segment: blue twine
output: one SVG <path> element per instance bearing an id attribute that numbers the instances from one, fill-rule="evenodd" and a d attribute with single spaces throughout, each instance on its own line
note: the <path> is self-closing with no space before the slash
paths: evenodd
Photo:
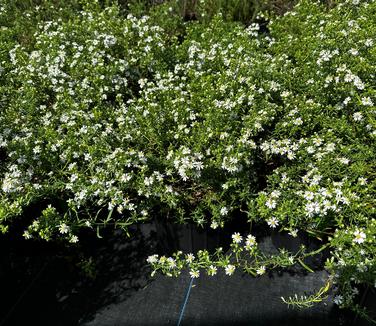
<path id="1" fill-rule="evenodd" d="M 190 295 L 190 293 L 193 283 L 194 278 L 191 278 L 191 280 L 188 288 L 186 294 L 185 298 L 184 303 L 180 312 L 179 320 L 178 321 L 177 326 L 180 326 L 180 324 L 182 320 L 187 303 Z"/>

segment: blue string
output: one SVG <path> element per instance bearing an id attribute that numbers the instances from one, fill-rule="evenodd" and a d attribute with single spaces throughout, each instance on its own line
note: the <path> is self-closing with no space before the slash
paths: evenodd
<path id="1" fill-rule="evenodd" d="M 191 280 L 188 288 L 186 294 L 183 306 L 182 307 L 179 318 L 177 325 L 178 326 L 180 326 L 180 324 L 182 320 L 186 306 L 187 303 L 189 298 L 190 293 L 193 283 L 194 278 L 191 278 Z"/>

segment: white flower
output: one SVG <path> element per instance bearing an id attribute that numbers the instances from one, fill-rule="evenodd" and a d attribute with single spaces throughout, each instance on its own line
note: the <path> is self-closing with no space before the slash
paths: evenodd
<path id="1" fill-rule="evenodd" d="M 32 237 L 32 235 L 28 232 L 30 231 L 25 230 L 23 234 L 23 237 L 26 239 L 31 239 Z"/>
<path id="2" fill-rule="evenodd" d="M 73 182 L 77 180 L 78 178 L 79 177 L 75 174 L 72 174 L 70 177 L 70 182 Z"/>
<path id="3" fill-rule="evenodd" d="M 148 256 L 147 260 L 146 258 L 147 263 L 152 264 L 157 262 L 158 260 L 158 256 L 159 255 L 156 254 Z"/>
<path id="4" fill-rule="evenodd" d="M 351 100 L 351 98 L 350 97 L 346 97 L 343 102 L 344 105 L 347 105 Z M 345 81 L 349 81 L 351 80 L 346 80 L 346 76 L 345 78 Z"/>
<path id="5" fill-rule="evenodd" d="M 19 183 L 17 179 L 12 178 L 8 176 L 6 176 L 3 181 L 2 188 L 2 190 L 6 193 L 8 193 L 16 191 Z"/>
<path id="6" fill-rule="evenodd" d="M 165 264 L 165 263 L 167 260 L 168 259 L 164 256 L 161 256 L 159 259 L 159 263 L 161 264 Z"/>
<path id="7" fill-rule="evenodd" d="M 320 146 L 322 143 L 322 139 L 320 138 L 314 138 L 313 140 L 313 144 L 316 146 Z"/>
<path id="8" fill-rule="evenodd" d="M 349 162 L 349 159 L 342 157 L 343 158 L 338 158 L 338 161 L 341 162 L 341 163 L 346 165 L 349 164 L 350 160 Z"/>
<path id="9" fill-rule="evenodd" d="M 73 243 L 77 243 L 79 240 L 77 236 L 76 235 L 72 235 L 70 238 L 69 242 Z"/>
<path id="10" fill-rule="evenodd" d="M 330 143 L 326 145 L 325 149 L 327 152 L 331 152 L 334 151 L 335 147 L 335 144 L 334 143 Z"/>
<path id="11" fill-rule="evenodd" d="M 373 45 L 373 40 L 371 39 L 367 39 L 364 44 L 365 44 L 365 46 L 369 47 Z"/>
<path id="12" fill-rule="evenodd" d="M 186 260 L 188 263 L 192 263 L 195 258 L 195 256 L 191 253 L 190 253 L 186 255 Z"/>
<path id="13" fill-rule="evenodd" d="M 256 274 L 258 275 L 262 275 L 265 274 L 266 270 L 265 266 L 261 266 L 256 270 Z"/>
<path id="14" fill-rule="evenodd" d="M 349 51 L 350 54 L 354 56 L 357 56 L 359 53 L 357 49 L 351 48 Z"/>
<path id="15" fill-rule="evenodd" d="M 241 237 L 240 233 L 237 232 L 232 235 L 233 242 L 237 244 L 241 243 L 242 239 L 242 235 Z"/>
<path id="16" fill-rule="evenodd" d="M 366 185 L 367 183 L 367 179 L 363 177 L 359 177 L 358 179 L 358 183 L 361 185 Z"/>
<path id="17" fill-rule="evenodd" d="M 341 305 L 343 302 L 343 297 L 340 295 L 338 295 L 334 297 L 333 302 L 337 305 Z"/>
<path id="18" fill-rule="evenodd" d="M 33 153 L 35 154 L 39 154 L 41 151 L 41 147 L 38 145 L 33 148 Z"/>
<path id="19" fill-rule="evenodd" d="M 320 61 L 319 60 L 321 59 L 323 61 L 329 61 L 332 56 L 330 52 L 331 51 L 326 50 L 322 50 L 320 53 L 320 57 L 321 58 L 317 61 L 322 62 Z"/>
<path id="20" fill-rule="evenodd" d="M 210 226 L 213 230 L 214 229 L 218 228 L 219 225 L 217 221 L 212 221 Z"/>
<path id="21" fill-rule="evenodd" d="M 294 230 L 291 230 L 288 234 L 292 236 L 293 237 L 297 237 L 298 230 L 296 229 L 292 229 Z"/>
<path id="22" fill-rule="evenodd" d="M 305 191 L 304 196 L 304 197 L 307 201 L 308 199 L 309 201 L 314 199 L 314 193 L 311 191 Z"/>
<path id="23" fill-rule="evenodd" d="M 290 94 L 291 93 L 287 91 L 283 91 L 282 93 L 281 91 L 281 97 L 288 97 Z"/>
<path id="24" fill-rule="evenodd" d="M 272 228 L 276 228 L 278 226 L 279 222 L 275 217 L 272 217 L 268 220 L 267 221 L 268 225 Z"/>
<path id="25" fill-rule="evenodd" d="M 35 219 L 31 225 L 32 230 L 37 231 L 38 231 L 39 227 L 39 221 L 36 220 Z"/>
<path id="26" fill-rule="evenodd" d="M 216 267 L 212 265 L 210 265 L 208 269 L 208 275 L 213 276 L 217 274 L 217 267 Z"/>
<path id="27" fill-rule="evenodd" d="M 69 226 L 68 226 L 64 223 L 63 223 L 59 225 L 59 231 L 61 234 L 65 234 L 69 232 L 70 229 Z"/>
<path id="28" fill-rule="evenodd" d="M 316 149 L 312 146 L 308 146 L 306 149 L 309 154 L 310 154 L 314 153 Z"/>
<path id="29" fill-rule="evenodd" d="M 201 275 L 200 274 L 199 270 L 191 270 L 189 273 L 192 279 L 193 278 L 197 278 Z"/>
<path id="30" fill-rule="evenodd" d="M 265 205 L 270 209 L 272 209 L 276 207 L 276 201 L 270 198 L 266 201 Z"/>
<path id="31" fill-rule="evenodd" d="M 358 264 L 357 269 L 358 272 L 363 273 L 367 271 L 368 269 L 368 267 L 362 262 Z"/>
<path id="32" fill-rule="evenodd" d="M 256 238 L 252 235 L 248 235 L 246 239 L 246 246 L 250 248 L 251 247 L 255 245 L 256 243 Z"/>
<path id="33" fill-rule="evenodd" d="M 279 198 L 281 194 L 281 192 L 277 190 L 275 190 L 271 192 L 270 196 L 273 198 Z"/>
<path id="34" fill-rule="evenodd" d="M 167 259 L 168 265 L 168 267 L 171 269 L 176 267 L 176 260 L 174 258 L 170 257 Z"/>
<path id="35" fill-rule="evenodd" d="M 364 242 L 366 238 L 366 234 L 365 233 L 358 230 L 357 230 L 352 234 L 356 237 L 352 240 L 356 243 L 360 244 Z"/>
<path id="36" fill-rule="evenodd" d="M 234 273 L 235 269 L 235 266 L 230 264 L 226 266 L 225 269 L 225 274 L 230 276 Z"/>
<path id="37" fill-rule="evenodd" d="M 373 102 L 370 97 L 363 97 L 361 100 L 361 101 L 364 106 L 373 106 Z"/>
<path id="38" fill-rule="evenodd" d="M 357 76 L 355 76 L 354 79 L 354 87 L 355 85 L 358 89 L 363 90 L 365 86 L 361 79 Z"/>
<path id="39" fill-rule="evenodd" d="M 361 112 L 355 112 L 353 115 L 354 122 L 355 121 L 361 121 L 363 118 L 363 116 Z"/>
<path id="40" fill-rule="evenodd" d="M 225 207 L 223 207 L 220 209 L 220 213 L 222 216 L 227 215 L 228 211 L 229 210 Z"/>

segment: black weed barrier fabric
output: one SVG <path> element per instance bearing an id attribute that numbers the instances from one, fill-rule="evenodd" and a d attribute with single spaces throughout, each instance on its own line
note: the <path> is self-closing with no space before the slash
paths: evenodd
<path id="1" fill-rule="evenodd" d="M 97 310 L 112 303 L 120 302 L 131 297 L 138 290 L 144 287 L 151 281 L 149 268 L 146 263 L 147 256 L 155 252 L 155 241 L 153 236 L 147 236 L 136 229 L 132 234 L 131 240 L 121 231 L 109 231 L 99 240 L 95 234 L 80 237 L 80 245 L 68 247 L 63 244 L 50 243 L 43 241 L 20 240 L 2 237 L 0 241 L 0 280 L 1 284 L 0 309 L 0 326 L 13 326 L 23 325 L 54 326 L 79 325 L 86 320 L 90 320 Z"/>
<path id="2" fill-rule="evenodd" d="M 157 247 L 156 225 L 146 225 L 133 230 L 132 238 L 128 238 L 120 231 L 104 233 L 102 239 L 97 239 L 94 235 L 81 236 L 79 246 L 69 248 L 44 242 L 34 242 L 2 238 L 1 243 L 0 279 L 2 284 L 1 297 L 0 325 L 46 325 L 50 326 L 81 325 L 88 326 L 177 325 L 180 317 L 181 325 L 279 325 L 368 325 L 349 313 L 341 311 L 329 301 L 305 310 L 292 309 L 283 304 L 280 298 L 309 290 L 317 290 L 324 284 L 327 276 L 326 271 L 318 270 L 314 273 L 306 273 L 300 269 L 293 272 L 273 273 L 256 278 L 237 272 L 230 277 L 220 273 L 214 277 L 203 276 L 194 280 L 188 298 L 187 293 L 191 280 L 187 272 L 176 278 L 170 278 L 159 275 L 153 278 L 149 277 L 151 271 L 146 264 L 146 256 L 166 249 L 165 245 Z M 281 246 L 281 239 L 264 235 L 260 245 L 265 252 L 276 252 L 276 244 Z M 193 229 L 189 228 L 177 228 L 181 243 L 187 244 L 187 237 L 196 238 L 201 244 L 206 237 L 198 236 Z M 209 236 L 204 245 L 208 245 L 213 237 Z M 185 310 L 182 305 L 187 298 Z"/>

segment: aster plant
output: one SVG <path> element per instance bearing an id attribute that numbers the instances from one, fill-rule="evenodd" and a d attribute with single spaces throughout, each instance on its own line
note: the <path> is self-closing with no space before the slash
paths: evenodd
<path id="1" fill-rule="evenodd" d="M 160 218 L 169 218 L 178 223 L 192 222 L 201 227 L 223 228 L 241 211 L 250 223 L 289 233 L 292 238 L 303 233 L 321 241 L 320 249 L 309 252 L 303 247 L 294 254 L 284 250 L 273 256 L 263 254 L 258 248 L 257 239 L 251 234 L 233 233 L 230 251 L 187 253 L 178 252 L 172 257 L 149 256 L 148 261 L 154 269 L 173 277 L 188 267 L 191 277 L 198 278 L 204 271 L 210 275 L 223 272 L 231 276 L 237 268 L 259 277 L 274 268 L 287 268 L 297 263 L 310 270 L 303 260 L 326 249 L 331 251 L 325 266 L 330 273 L 327 283 L 315 295 L 284 299 L 287 303 L 304 307 L 325 298 L 330 288 L 337 292 L 336 304 L 363 312 L 354 302 L 358 285 L 375 287 L 375 150 L 376 122 L 375 117 L 376 1 L 336 1 L 330 8 L 321 2 L 302 0 L 290 11 L 279 18 L 267 13 L 258 15 L 256 22 L 268 21 L 266 32 L 258 22 L 245 25 L 225 20 L 220 13 L 204 22 L 185 22 L 176 14 L 173 2 L 167 2 L 150 11 L 148 16 L 123 14 L 118 5 L 102 6 L 97 1 L 83 1 L 81 11 L 71 19 L 41 20 L 27 44 L 14 38 L 14 26 L 2 27 L 0 59 L 0 154 L 3 159 L 0 165 L 0 228 L 4 233 L 21 220 L 25 227 L 22 234 L 26 238 L 58 239 L 77 244 L 84 229 L 99 233 L 102 228 L 111 226 L 128 230 L 129 226 Z M 0 20 L 5 22 L 10 10 L 5 3 L 0 10 Z"/>

